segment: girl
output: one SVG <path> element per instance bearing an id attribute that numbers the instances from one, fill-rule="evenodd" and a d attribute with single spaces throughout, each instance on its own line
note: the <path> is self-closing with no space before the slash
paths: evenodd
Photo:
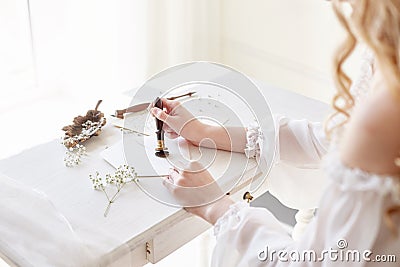
<path id="1" fill-rule="evenodd" d="M 294 241 L 286 232 L 274 216 L 266 209 L 249 207 L 243 203 L 235 203 L 227 196 L 213 203 L 199 207 L 192 207 L 186 209 L 213 224 L 217 241 L 212 260 L 212 266 L 286 266 L 290 265 L 311 266 L 353 266 L 373 266 L 385 260 L 385 266 L 397 266 L 400 259 L 400 153 L 400 0 L 334 0 L 332 4 L 339 20 L 347 32 L 347 39 L 335 55 L 334 72 L 337 93 L 333 99 L 334 114 L 328 119 L 326 132 L 331 141 L 331 146 L 327 154 L 326 143 L 318 132 L 318 124 L 298 124 L 294 121 L 284 120 L 280 127 L 280 157 L 285 160 L 304 163 L 317 162 L 325 153 L 324 168 L 330 182 L 320 202 L 318 212 L 300 240 Z M 196 145 L 205 137 L 213 139 L 219 149 L 231 149 L 235 151 L 245 151 L 248 156 L 257 156 L 260 135 L 256 129 L 229 128 L 225 129 L 215 126 L 205 126 L 177 103 L 164 100 L 166 112 L 153 107 L 152 114 L 166 123 L 166 131 L 171 137 L 182 136 Z M 343 66 L 358 42 L 365 43 L 375 58 L 373 79 L 369 85 L 370 91 L 363 101 L 358 101 L 360 93 L 365 85 L 366 77 L 354 87 L 350 79 L 343 70 Z M 207 171 L 194 173 L 173 171 L 164 184 L 173 191 L 172 185 L 193 187 L 208 184 L 214 181 Z"/>

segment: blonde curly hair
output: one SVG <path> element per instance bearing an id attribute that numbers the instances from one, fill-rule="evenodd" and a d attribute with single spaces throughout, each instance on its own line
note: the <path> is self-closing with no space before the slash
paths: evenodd
<path id="1" fill-rule="evenodd" d="M 375 61 L 378 65 L 387 86 L 400 101 L 400 0 L 333 0 L 332 3 L 334 11 L 340 23 L 346 31 L 347 36 L 344 42 L 339 46 L 334 58 L 334 73 L 333 77 L 337 91 L 333 98 L 332 103 L 335 112 L 329 117 L 326 126 L 327 135 L 330 136 L 334 129 L 341 126 L 347 122 L 350 117 L 351 111 L 355 103 L 354 98 L 350 91 L 352 80 L 346 73 L 343 67 L 347 59 L 350 57 L 359 41 L 366 44 L 374 53 Z M 400 210 L 400 205 L 387 209 L 385 218 L 388 225 L 393 231 L 397 233 L 396 226 L 391 218 L 395 213 L 399 214 Z M 329 124 L 329 122 L 339 115 L 344 115 L 345 119 L 338 124 Z M 349 5 L 351 5 L 351 14 L 347 14 Z M 334 125 L 330 129 L 328 125 Z"/>

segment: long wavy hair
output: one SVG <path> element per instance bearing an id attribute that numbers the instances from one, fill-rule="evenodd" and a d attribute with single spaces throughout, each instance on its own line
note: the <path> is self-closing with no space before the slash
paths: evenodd
<path id="1" fill-rule="evenodd" d="M 332 2 L 334 11 L 340 23 L 345 29 L 347 36 L 343 43 L 339 46 L 334 58 L 334 73 L 333 77 L 337 91 L 332 100 L 332 104 L 335 111 L 328 119 L 326 126 L 327 135 L 330 136 L 334 129 L 341 126 L 346 123 L 350 117 L 351 111 L 355 103 L 354 98 L 350 92 L 350 88 L 352 84 L 352 80 L 346 73 L 343 67 L 346 61 L 352 54 L 359 40 L 364 43 L 372 50 L 387 87 L 393 92 L 394 97 L 398 97 L 400 105 L 400 0 L 354 0 L 350 1 L 342 0 L 333 0 Z M 392 217 L 395 213 L 400 214 L 400 206 L 390 207 L 386 212 L 385 219 L 388 226 L 397 234 L 397 228 L 392 219 Z M 343 117 L 346 118 L 339 123 L 328 123 L 337 116 Z M 348 8 L 351 3 L 352 8 L 350 13 Z"/>

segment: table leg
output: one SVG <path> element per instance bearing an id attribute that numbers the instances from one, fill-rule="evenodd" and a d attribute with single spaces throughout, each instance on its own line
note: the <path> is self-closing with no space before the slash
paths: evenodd
<path id="1" fill-rule="evenodd" d="M 299 210 L 296 214 L 295 216 L 296 224 L 293 229 L 292 236 L 293 239 L 295 240 L 299 240 L 303 234 L 306 228 L 314 216 L 315 209 L 306 209 L 302 210 Z"/>

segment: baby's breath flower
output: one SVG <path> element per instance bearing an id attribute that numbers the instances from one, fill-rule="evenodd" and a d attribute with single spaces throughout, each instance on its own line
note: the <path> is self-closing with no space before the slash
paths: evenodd
<path id="1" fill-rule="evenodd" d="M 91 175 L 89 175 L 89 179 L 90 179 L 92 183 L 93 189 L 99 190 L 103 190 L 105 185 L 105 183 L 99 173 L 100 172 L 96 172 L 95 176 Z"/>
<path id="2" fill-rule="evenodd" d="M 81 159 L 85 154 L 86 156 L 86 148 L 81 144 L 79 144 L 74 147 L 70 147 L 70 148 L 66 150 L 64 160 L 65 165 L 68 167 L 72 167 L 78 165 L 80 162 L 81 164 Z"/>
<path id="3" fill-rule="evenodd" d="M 134 168 L 127 165 L 122 165 L 115 171 L 114 175 L 108 174 L 105 175 L 104 181 L 97 170 L 95 175 L 90 174 L 89 179 L 92 183 L 94 189 L 103 191 L 105 194 L 109 203 L 104 214 L 105 218 L 107 215 L 111 205 L 115 200 L 117 196 L 120 191 L 126 184 L 135 180 L 137 175 Z M 105 186 L 114 185 L 117 191 L 110 199 Z"/>

